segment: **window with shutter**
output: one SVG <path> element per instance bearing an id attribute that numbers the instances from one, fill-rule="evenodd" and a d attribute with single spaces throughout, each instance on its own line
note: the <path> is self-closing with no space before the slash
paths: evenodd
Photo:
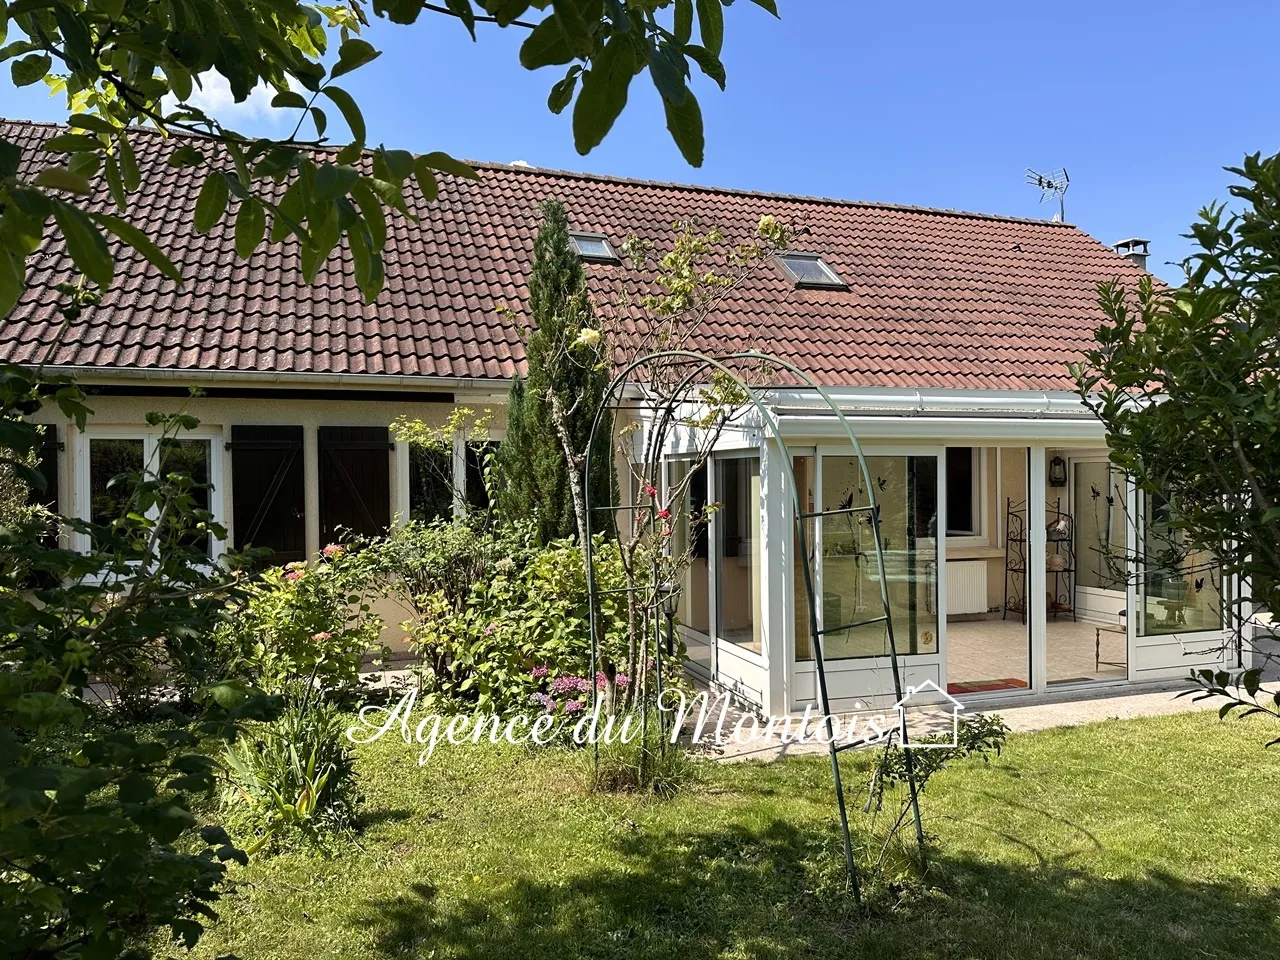
<path id="1" fill-rule="evenodd" d="M 392 448 L 388 427 L 319 427 L 318 433 L 320 521 L 320 537 L 322 545 L 340 540 L 340 531 L 358 536 L 378 536 L 386 533 L 390 525 L 390 452 Z"/>
<path id="2" fill-rule="evenodd" d="M 271 548 L 270 563 L 283 563 L 305 559 L 305 500 L 302 426 L 231 426 L 233 524 L 235 548 L 243 549 L 249 546 Z"/>

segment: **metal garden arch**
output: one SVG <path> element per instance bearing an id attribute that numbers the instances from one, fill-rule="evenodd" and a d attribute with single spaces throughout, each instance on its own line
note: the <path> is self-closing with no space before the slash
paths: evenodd
<path id="1" fill-rule="evenodd" d="M 649 409 L 653 425 L 645 438 L 644 483 L 652 489 L 663 489 L 660 471 L 668 437 L 677 424 L 678 411 L 687 404 L 698 404 L 694 391 L 702 391 L 713 378 L 727 378 L 741 399 L 739 409 L 754 409 L 765 428 L 765 442 L 772 439 L 780 451 L 786 447 L 776 418 L 762 397 L 771 387 L 752 387 L 729 366 L 749 365 L 793 376 L 819 396 L 840 423 L 857 460 L 867 494 L 868 504 L 805 512 L 790 456 L 779 457 L 791 492 L 793 520 L 801 557 L 818 684 L 819 704 L 823 714 L 849 881 L 858 902 L 862 898 L 837 754 L 856 743 L 836 744 L 832 722 L 825 665 L 824 636 L 862 626 L 884 622 L 896 697 L 904 696 L 889 600 L 876 491 L 862 448 L 851 424 L 827 392 L 808 375 L 787 361 L 755 351 L 737 352 L 719 359 L 689 350 L 679 349 L 653 352 L 629 363 L 613 378 L 593 422 L 583 476 L 591 476 L 593 456 L 615 456 L 618 414 L 625 389 L 636 371 L 659 362 L 688 366 L 660 407 Z M 830 516 L 866 514 L 872 529 L 882 612 L 880 616 L 845 624 L 819 626 L 815 587 L 815 559 L 810 552 L 805 522 Z M 589 536 L 585 551 L 590 617 L 592 676 L 596 676 L 599 666 L 601 600 L 608 593 L 633 593 L 641 587 L 601 590 L 596 577 L 596 549 Z M 646 511 L 650 531 L 656 531 L 661 521 L 655 497 L 637 498 L 637 503 L 596 505 L 589 501 L 589 485 L 584 483 L 587 517 L 603 512 L 616 524 L 619 513 L 631 517 L 633 511 Z M 656 610 L 651 610 L 644 638 L 646 660 L 650 641 L 657 669 L 656 696 L 660 703 L 663 625 Z M 904 750 L 910 802 L 914 817 L 918 845 L 923 849 L 923 834 L 911 750 Z M 607 420 L 610 442 L 602 448 L 597 435 Z M 598 708 L 600 695 L 599 684 L 593 684 Z M 668 612 L 666 627 L 670 631 L 672 614 Z M 670 594 L 664 606 L 672 610 Z M 901 733 L 906 741 L 905 720 Z M 647 725 L 647 709 L 641 723 Z"/>

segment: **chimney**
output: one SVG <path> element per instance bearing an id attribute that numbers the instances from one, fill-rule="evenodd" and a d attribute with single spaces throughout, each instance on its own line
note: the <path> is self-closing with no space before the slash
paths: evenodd
<path id="1" fill-rule="evenodd" d="M 1137 238 L 1130 238 L 1116 243 L 1113 248 L 1123 257 L 1133 263 L 1145 271 L 1149 254 L 1149 240 Z"/>

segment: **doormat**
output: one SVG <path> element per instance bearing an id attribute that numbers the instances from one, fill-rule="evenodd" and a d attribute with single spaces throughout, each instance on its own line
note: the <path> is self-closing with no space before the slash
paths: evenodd
<path id="1" fill-rule="evenodd" d="M 948 683 L 947 692 L 951 694 L 960 694 L 985 692 L 1009 689 L 1023 689 L 1027 687 L 1026 681 L 1015 678 L 1005 678 L 997 680 Z"/>

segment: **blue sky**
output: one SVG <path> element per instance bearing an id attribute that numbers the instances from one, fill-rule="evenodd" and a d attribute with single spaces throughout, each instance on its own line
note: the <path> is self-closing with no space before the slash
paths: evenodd
<path id="1" fill-rule="evenodd" d="M 700 170 L 685 165 L 663 127 L 660 103 L 646 75 L 634 82 L 629 107 L 602 146 L 585 158 L 573 149 L 568 113 L 555 118 L 544 107 L 557 67 L 530 74 L 517 65 L 521 32 L 480 25 L 474 46 L 458 23 L 427 13 L 411 28 L 375 21 L 367 36 L 385 55 L 344 82 L 364 109 L 371 141 L 415 150 L 444 149 L 457 156 L 653 179 L 1044 217 L 1054 212 L 1023 179 L 1025 167 L 1070 171 L 1067 218 L 1107 243 L 1137 234 L 1152 240 L 1152 268 L 1172 279 L 1178 272 L 1164 264 L 1189 250 L 1181 235 L 1204 202 L 1227 198 L 1225 165 L 1237 163 L 1245 152 L 1280 150 L 1280 97 L 1276 96 L 1274 40 L 1280 30 L 1280 4 L 1255 2 L 874 3 L 849 0 L 778 0 L 781 21 L 745 0 L 726 10 L 726 93 L 699 76 L 697 87 L 707 127 L 707 160 Z M 38 90 L 3 86 L 0 115 L 58 120 L 60 106 Z M 243 130 L 271 132 L 271 120 L 251 111 L 237 120 Z"/>

